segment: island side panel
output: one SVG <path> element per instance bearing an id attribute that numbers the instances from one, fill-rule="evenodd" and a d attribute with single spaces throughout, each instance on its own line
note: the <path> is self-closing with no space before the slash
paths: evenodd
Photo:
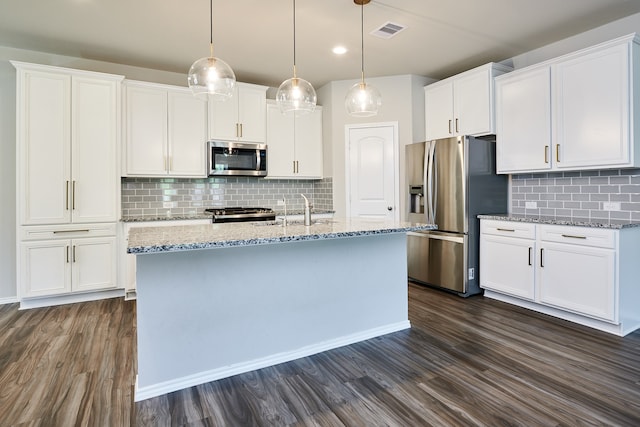
<path id="1" fill-rule="evenodd" d="M 308 355 L 409 327 L 408 316 L 406 254 L 406 233 L 395 233 L 344 238 L 137 255 L 138 386 L 136 401 L 202 383 Z"/>

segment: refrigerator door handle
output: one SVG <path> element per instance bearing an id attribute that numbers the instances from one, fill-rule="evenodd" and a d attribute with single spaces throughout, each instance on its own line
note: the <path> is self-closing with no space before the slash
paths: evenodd
<path id="1" fill-rule="evenodd" d="M 412 236 L 431 239 L 448 241 L 458 243 L 464 243 L 464 236 L 452 236 L 440 234 L 424 233 L 411 232 L 407 232 L 407 236 Z"/>
<path id="2" fill-rule="evenodd" d="M 424 158 L 423 161 L 423 191 L 425 199 L 424 204 L 426 205 L 426 209 L 425 214 L 427 223 L 432 223 L 431 217 L 430 206 L 430 190 L 428 184 L 428 176 L 429 156 L 430 142 L 425 144 Z"/>
<path id="3" fill-rule="evenodd" d="M 437 162 L 437 158 L 435 150 L 436 150 L 436 144 L 437 143 L 433 142 L 432 152 L 431 157 L 432 157 L 430 174 L 432 175 L 432 213 L 433 223 L 436 223 L 436 218 L 438 195 L 438 174 L 436 174 Z"/>

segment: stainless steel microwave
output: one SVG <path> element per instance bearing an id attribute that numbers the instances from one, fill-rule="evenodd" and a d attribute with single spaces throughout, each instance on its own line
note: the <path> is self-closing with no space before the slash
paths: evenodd
<path id="1" fill-rule="evenodd" d="M 211 140 L 207 142 L 208 152 L 208 176 L 267 176 L 267 145 L 263 144 L 240 142 L 216 141 Z"/>

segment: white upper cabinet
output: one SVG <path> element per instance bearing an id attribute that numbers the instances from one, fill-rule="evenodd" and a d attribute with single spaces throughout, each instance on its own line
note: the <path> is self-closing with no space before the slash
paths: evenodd
<path id="1" fill-rule="evenodd" d="M 223 101 L 210 97 L 209 102 L 209 139 L 218 140 L 238 141 L 262 143 L 266 142 L 266 93 L 268 87 L 238 82 L 231 98 Z"/>
<path id="2" fill-rule="evenodd" d="M 490 63 L 424 87 L 425 89 L 426 136 L 428 140 L 443 138 L 459 135 L 483 135 L 495 133 L 494 106 L 494 77 L 510 71 L 510 67 L 494 63 Z"/>
<path id="3" fill-rule="evenodd" d="M 497 168 L 499 173 L 527 171 L 545 171 L 551 168 L 550 152 L 551 148 L 551 113 L 550 70 L 546 67 L 516 72 L 505 75 L 497 79 L 496 90 L 496 148 Z"/>
<path id="4" fill-rule="evenodd" d="M 125 117 L 126 141 L 125 176 L 146 176 L 205 177 L 207 129 L 207 101 L 196 97 L 186 88 L 141 82 L 128 81 L 125 83 L 126 113 Z"/>
<path id="5" fill-rule="evenodd" d="M 117 220 L 119 203 L 118 149 L 120 129 L 120 83 L 123 77 L 33 64 L 13 62 L 17 70 L 17 87 L 18 195 L 19 225 L 110 222 Z"/>
<path id="6" fill-rule="evenodd" d="M 640 115 L 633 105 L 640 101 L 638 60 L 638 37 L 630 35 L 539 64 L 496 78 L 497 106 L 497 173 L 508 173 L 636 167 L 640 166 L 640 150 L 636 150 L 635 133 L 640 127 Z"/>
<path id="7" fill-rule="evenodd" d="M 268 165 L 267 170 L 269 178 L 321 179 L 323 172 L 322 118 L 322 108 L 318 106 L 313 112 L 296 117 L 282 114 L 275 103 L 268 103 L 267 108 L 267 140 L 268 150 L 267 159 Z"/>

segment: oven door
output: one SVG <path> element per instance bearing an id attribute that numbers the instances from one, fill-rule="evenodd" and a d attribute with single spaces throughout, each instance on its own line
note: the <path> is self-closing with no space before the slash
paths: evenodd
<path id="1" fill-rule="evenodd" d="M 266 144 L 240 143 L 221 141 L 208 141 L 208 167 L 210 176 L 267 176 L 267 171 Z"/>

